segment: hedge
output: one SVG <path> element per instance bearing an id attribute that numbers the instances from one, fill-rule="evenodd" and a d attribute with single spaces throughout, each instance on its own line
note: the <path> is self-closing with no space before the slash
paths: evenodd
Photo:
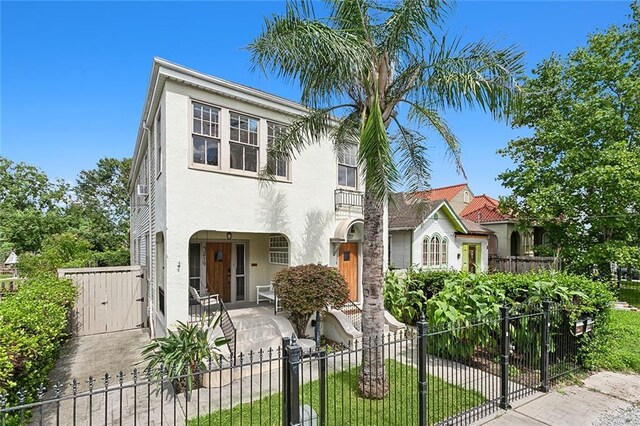
<path id="1" fill-rule="evenodd" d="M 67 335 L 69 315 L 69 311 L 75 300 L 75 288 L 70 280 L 61 280 L 49 274 L 30 278 L 22 283 L 18 291 L 4 298 L 0 303 L 0 394 L 7 393 L 9 397 L 9 405 L 17 403 L 16 392 L 20 389 L 26 390 L 26 403 L 34 400 L 39 386 L 47 381 L 48 374 L 55 364 L 60 347 Z"/>

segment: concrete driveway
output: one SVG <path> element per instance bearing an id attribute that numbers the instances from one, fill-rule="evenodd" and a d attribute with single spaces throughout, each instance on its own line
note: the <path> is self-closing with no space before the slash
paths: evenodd
<path id="1" fill-rule="evenodd" d="M 50 383 L 59 382 L 66 385 L 62 394 L 69 394 L 71 390 L 69 385 L 74 377 L 79 381 L 79 392 L 86 390 L 88 377 L 92 376 L 96 382 L 96 387 L 102 386 L 105 373 L 109 373 L 112 384 L 117 382 L 116 376 L 121 370 L 125 375 L 125 381 L 130 382 L 132 369 L 137 367 L 140 372 L 145 366 L 135 365 L 141 361 L 141 351 L 143 346 L 150 341 L 149 329 L 135 329 L 133 330 L 70 338 L 64 346 L 54 369 L 50 374 Z"/>

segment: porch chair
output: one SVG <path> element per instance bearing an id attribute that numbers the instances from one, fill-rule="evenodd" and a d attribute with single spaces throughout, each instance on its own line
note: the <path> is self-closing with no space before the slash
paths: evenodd
<path id="1" fill-rule="evenodd" d="M 195 288 L 190 286 L 190 293 L 194 300 L 198 303 L 200 312 L 200 317 L 196 320 L 200 320 L 203 312 L 206 312 L 208 316 L 211 312 L 211 305 L 219 305 L 219 294 L 214 294 L 205 296 L 201 296 Z"/>

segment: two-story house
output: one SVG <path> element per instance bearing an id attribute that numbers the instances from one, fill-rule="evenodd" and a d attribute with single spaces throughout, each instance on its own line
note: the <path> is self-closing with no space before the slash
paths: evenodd
<path id="1" fill-rule="evenodd" d="M 275 136 L 306 109 L 302 105 L 262 91 L 204 74 L 161 59 L 154 59 L 133 158 L 130 186 L 132 264 L 145 266 L 147 274 L 150 316 L 156 334 L 161 335 L 178 320 L 186 321 L 189 314 L 189 286 L 195 287 L 201 295 L 216 294 L 229 306 L 256 301 L 256 286 L 269 284 L 273 275 L 285 266 L 314 263 L 337 266 L 346 278 L 352 301 L 361 302 L 362 250 L 360 241 L 363 232 L 361 179 L 356 164 L 356 150 L 347 148 L 336 153 L 330 140 L 323 140 L 290 159 L 274 164 L 275 183 L 260 178 L 260 172 L 267 164 L 267 148 Z"/>

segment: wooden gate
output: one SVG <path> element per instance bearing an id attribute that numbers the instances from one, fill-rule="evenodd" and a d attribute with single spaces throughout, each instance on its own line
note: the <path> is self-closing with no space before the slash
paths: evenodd
<path id="1" fill-rule="evenodd" d="M 58 277 L 71 279 L 77 287 L 78 294 L 75 307 L 72 313 L 72 324 L 74 335 L 83 336 L 145 327 L 147 319 L 146 282 L 143 276 L 143 272 L 140 266 L 124 266 L 116 267 L 58 269 Z"/>

